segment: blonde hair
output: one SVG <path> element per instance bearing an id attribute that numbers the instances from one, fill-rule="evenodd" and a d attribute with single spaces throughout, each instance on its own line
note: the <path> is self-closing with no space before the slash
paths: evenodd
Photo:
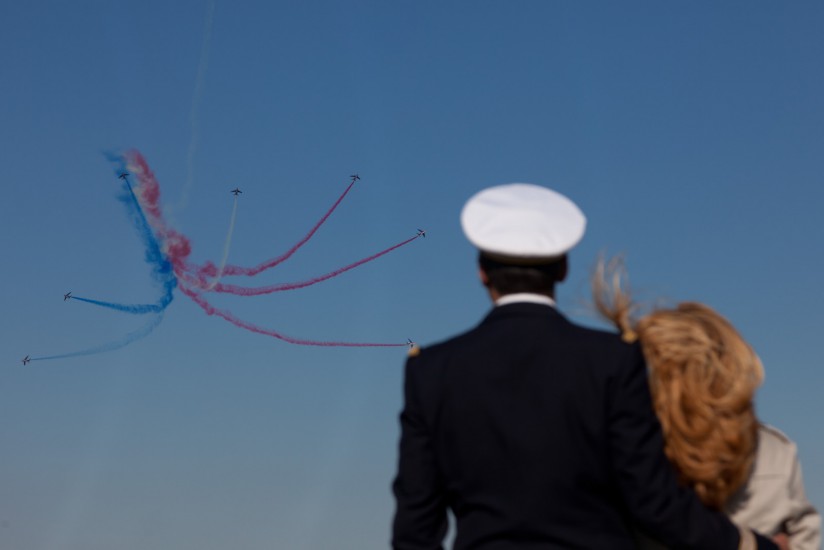
<path id="1" fill-rule="evenodd" d="M 753 405 L 754 392 L 763 380 L 763 368 L 756 354 L 729 322 L 707 305 L 687 301 L 669 309 L 656 309 L 634 322 L 632 318 L 635 308 L 626 284 L 626 272 L 620 258 L 608 263 L 600 259 L 593 277 L 593 295 L 596 309 L 622 331 L 626 339 L 639 338 L 648 365 L 653 403 L 665 436 L 665 452 L 678 471 L 681 481 L 692 487 L 707 506 L 718 509 L 744 484 L 751 470 L 756 449 L 758 424 Z"/>

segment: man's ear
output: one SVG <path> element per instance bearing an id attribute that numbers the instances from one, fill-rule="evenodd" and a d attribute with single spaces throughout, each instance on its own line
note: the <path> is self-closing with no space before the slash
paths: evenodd
<path id="1" fill-rule="evenodd" d="M 561 260 L 560 259 L 561 264 L 558 275 L 558 282 L 563 282 L 567 277 L 569 269 L 568 256 L 565 254 Z"/>
<path id="2" fill-rule="evenodd" d="M 484 287 L 489 287 L 490 281 L 489 283 L 489 278 L 487 274 L 484 269 L 479 267 L 479 278 Z"/>

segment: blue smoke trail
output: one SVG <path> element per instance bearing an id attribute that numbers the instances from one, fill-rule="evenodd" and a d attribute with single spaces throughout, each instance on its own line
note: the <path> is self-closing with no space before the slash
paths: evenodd
<path id="1" fill-rule="evenodd" d="M 55 355 L 38 357 L 32 357 L 29 361 L 41 361 L 92 355 L 115 350 L 126 346 L 137 340 L 143 338 L 149 334 L 159 325 L 163 318 L 163 312 L 155 315 L 142 327 L 126 335 L 120 339 L 94 347 L 78 351 Z"/>
<path id="2" fill-rule="evenodd" d="M 72 299 L 132 314 L 153 314 L 147 322 L 140 328 L 127 334 L 119 339 L 93 347 L 77 351 L 49 356 L 31 357 L 30 361 L 42 361 L 92 355 L 119 349 L 147 336 L 161 323 L 165 310 L 173 299 L 173 292 L 177 285 L 177 279 L 174 274 L 172 265 L 163 253 L 161 247 L 148 222 L 128 180 L 128 176 L 124 176 L 125 191 L 117 198 L 124 204 L 145 248 L 145 259 L 152 267 L 151 278 L 162 287 L 162 293 L 155 304 L 123 304 L 73 296 Z M 127 174 L 126 166 L 123 157 L 107 154 L 107 158 L 115 164 L 117 175 Z"/>
<path id="3" fill-rule="evenodd" d="M 169 297 L 168 301 L 162 300 L 155 304 L 137 304 L 131 305 L 98 300 L 75 296 L 72 296 L 71 299 L 124 312 L 138 315 L 152 313 L 161 313 L 172 299 Z M 162 298 L 166 298 L 168 294 L 164 294 Z"/>
<path id="4" fill-rule="evenodd" d="M 145 246 L 145 260 L 153 266 L 152 277 L 161 284 L 170 296 L 167 303 L 171 301 L 171 293 L 177 283 L 171 263 L 161 251 L 161 247 L 150 226 L 129 181 L 127 170 L 122 156 L 112 157 L 108 157 L 117 164 L 116 171 L 118 177 L 126 173 L 123 179 L 127 192 L 120 196 L 119 200 L 125 205 Z"/>
<path id="5" fill-rule="evenodd" d="M 173 299 L 173 292 L 177 285 L 177 279 L 174 274 L 172 265 L 163 253 L 161 247 L 150 226 L 126 175 L 122 179 L 124 183 L 125 191 L 118 198 L 124 205 L 145 247 L 145 261 L 152 266 L 151 278 L 159 284 L 163 290 L 162 294 L 154 304 L 128 304 L 98 300 L 73 295 L 72 299 L 132 314 L 139 314 L 160 313 L 166 309 Z M 128 173 L 123 156 L 106 153 L 106 157 L 115 165 L 115 172 L 118 177 Z"/>

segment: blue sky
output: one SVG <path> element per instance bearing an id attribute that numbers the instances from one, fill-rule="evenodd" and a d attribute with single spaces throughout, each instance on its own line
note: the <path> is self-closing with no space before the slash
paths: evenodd
<path id="1" fill-rule="evenodd" d="M 519 180 L 550 186 L 576 200 L 589 219 L 587 235 L 572 255 L 572 278 L 559 290 L 560 308 L 579 323 L 598 324 L 586 308 L 588 275 L 598 252 L 625 253 L 634 286 L 643 300 L 701 300 L 729 317 L 766 363 L 767 379 L 757 398 L 760 417 L 796 439 L 811 500 L 824 507 L 824 444 L 820 435 L 822 368 L 817 346 L 824 323 L 820 211 L 824 201 L 824 72 L 824 7 L 818 2 L 349 2 L 216 2 L 36 2 L 0 4 L 0 145 L 3 155 L 0 249 L 4 257 L 0 293 L 0 445 L 5 450 L 0 476 L 0 541 L 7 547 L 83 549 L 386 548 L 393 505 L 389 489 L 395 466 L 404 349 L 307 349 L 245 332 L 203 312 L 178 291 L 155 332 L 125 348 L 98 355 L 20 365 L 20 357 L 57 354 L 104 344 L 139 328 L 143 319 L 61 298 L 66 293 L 129 303 L 152 302 L 158 294 L 105 152 L 136 148 L 145 155 L 161 183 L 167 219 L 193 240 L 193 261 L 219 260 L 232 206 L 231 188 L 242 188 L 229 261 L 249 265 L 282 253 L 305 234 L 358 172 L 362 179 L 315 237 L 288 262 L 258 278 L 263 285 L 322 274 L 428 229 L 427 237 L 330 281 L 302 290 L 255 298 L 218 296 L 214 302 L 253 322 L 300 338 L 431 343 L 475 324 L 490 306 L 475 275 L 475 253 L 459 231 L 458 215 L 465 200 L 482 187 Z"/>

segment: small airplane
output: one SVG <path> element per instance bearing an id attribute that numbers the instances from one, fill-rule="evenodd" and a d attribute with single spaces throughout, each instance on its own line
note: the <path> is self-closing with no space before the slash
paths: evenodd
<path id="1" fill-rule="evenodd" d="M 22 362 L 24 366 L 28 364 L 31 360 L 30 356 L 28 355 L 26 355 L 22 360 Z"/>
<path id="2" fill-rule="evenodd" d="M 71 291 L 65 294 L 64 295 L 64 301 L 68 301 L 67 300 L 72 298 L 72 293 Z"/>
<path id="3" fill-rule="evenodd" d="M 417 236 L 426 237 L 426 231 L 422 229 L 418 228 L 417 231 L 418 231 Z"/>
<path id="4" fill-rule="evenodd" d="M 415 346 L 415 341 L 414 343 L 411 339 L 407 338 L 407 343 L 411 349 L 412 348 Z"/>
<path id="5" fill-rule="evenodd" d="M 361 179 L 359 175 L 356 173 L 357 174 L 353 174 L 349 177 L 352 179 L 352 183 L 354 183 L 356 181 Z"/>
<path id="6" fill-rule="evenodd" d="M 242 192 L 239 188 L 236 188 L 230 192 L 236 196 L 237 196 L 240 194 L 242 194 Z"/>
<path id="7" fill-rule="evenodd" d="M 118 175 L 118 177 L 119 179 L 126 180 L 127 176 L 129 176 L 129 173 L 127 172 L 123 172 Z"/>

